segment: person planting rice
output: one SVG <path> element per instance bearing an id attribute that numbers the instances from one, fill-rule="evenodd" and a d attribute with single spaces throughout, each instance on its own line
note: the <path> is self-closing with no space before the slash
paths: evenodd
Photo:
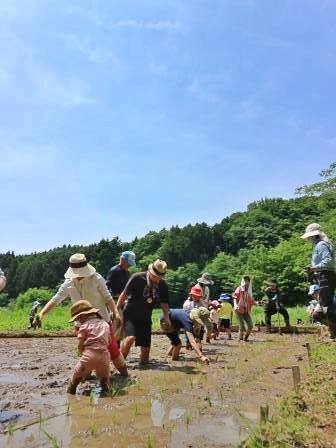
<path id="1" fill-rule="evenodd" d="M 307 311 L 309 315 L 311 323 L 316 324 L 327 323 L 326 315 L 327 309 L 321 306 L 320 301 L 320 286 L 317 284 L 312 284 L 309 289 L 308 294 L 312 299 L 309 303 L 307 307 Z"/>
<path id="2" fill-rule="evenodd" d="M 141 347 L 140 360 L 140 365 L 148 364 L 151 342 L 151 331 L 152 323 L 151 318 L 154 307 L 160 303 L 166 323 L 170 325 L 169 312 L 169 295 L 168 286 L 164 279 L 167 269 L 167 265 L 165 261 L 158 259 L 149 265 L 147 271 L 133 274 L 127 284 L 124 291 L 120 294 L 117 305 L 120 310 L 127 297 L 127 303 L 124 310 L 124 320 L 125 338 L 122 343 L 121 348 L 123 355 L 126 358 L 133 344 Z"/>
<path id="3" fill-rule="evenodd" d="M 209 308 L 210 314 L 210 321 L 212 322 L 213 326 L 212 335 L 211 333 L 212 338 L 216 340 L 219 334 L 218 327 L 219 321 L 219 317 L 218 313 L 221 306 L 220 302 L 219 302 L 215 300 L 210 302 Z M 208 342 L 210 342 L 209 338 L 208 337 Z"/>
<path id="4" fill-rule="evenodd" d="M 135 256 L 134 252 L 130 251 L 124 251 L 120 257 L 119 264 L 111 268 L 107 275 L 106 282 L 108 288 L 113 298 L 117 302 L 120 295 L 125 288 L 128 281 L 130 277 L 129 268 L 136 265 L 135 260 Z M 123 338 L 123 327 L 120 320 L 113 316 L 112 323 L 113 321 L 113 328 L 116 339 L 119 347 L 121 341 Z M 121 308 L 119 311 L 121 317 L 123 312 Z"/>
<path id="5" fill-rule="evenodd" d="M 69 260 L 69 267 L 64 276 L 66 279 L 52 299 L 48 302 L 36 317 L 34 322 L 42 321 L 47 313 L 56 306 L 61 303 L 67 298 L 70 298 L 73 304 L 81 300 L 86 300 L 94 307 L 98 309 L 101 317 L 109 324 L 110 332 L 110 343 L 109 348 L 112 362 L 122 375 L 127 375 L 127 370 L 125 361 L 119 350 L 114 334 L 110 317 L 111 310 L 116 318 L 121 319 L 115 303 L 107 287 L 104 279 L 101 275 L 97 273 L 95 268 L 88 263 L 84 254 L 73 254 Z M 75 324 L 75 331 L 79 330 Z"/>
<path id="6" fill-rule="evenodd" d="M 334 301 L 334 293 L 336 285 L 335 260 L 332 245 L 325 233 L 321 231 L 321 228 L 319 224 L 314 223 L 307 226 L 305 232 L 301 237 L 301 239 L 311 242 L 313 249 L 312 253 L 311 266 L 306 267 L 305 269 L 309 279 L 316 282 L 320 286 L 319 295 L 320 305 L 327 308 L 327 322 L 329 329 L 331 339 L 336 340 L 336 307 Z"/>
<path id="7" fill-rule="evenodd" d="M 207 309 L 208 304 L 207 302 L 203 300 L 203 293 L 201 288 L 197 286 L 195 286 L 190 289 L 189 296 L 185 301 L 183 305 L 183 309 L 187 311 L 191 311 L 192 309 L 201 307 L 206 307 Z"/>
<path id="8" fill-rule="evenodd" d="M 219 298 L 219 303 L 220 301 L 221 306 L 218 311 L 219 323 L 219 332 L 227 332 L 228 337 L 228 341 L 232 339 L 231 332 L 231 325 L 233 314 L 233 308 L 231 302 L 232 299 L 230 295 L 223 293 L 222 293 Z"/>
<path id="9" fill-rule="evenodd" d="M 195 352 L 204 363 L 209 364 L 209 360 L 202 352 L 202 341 L 204 333 L 204 328 L 206 328 L 207 333 L 211 333 L 213 328 L 210 319 L 210 311 L 204 307 L 191 310 L 189 314 L 184 309 L 171 309 L 169 312 L 170 324 L 167 324 L 162 315 L 160 322 L 161 329 L 167 336 L 171 342 L 171 346 L 167 354 L 172 357 L 172 360 L 177 360 L 179 356 L 182 345 L 179 335 L 181 329 L 185 331 L 189 344 Z"/>
<path id="10" fill-rule="evenodd" d="M 233 296 L 234 308 L 238 322 L 239 328 L 239 340 L 249 341 L 248 339 L 253 327 L 252 319 L 250 313 L 252 308 L 254 304 L 259 304 L 254 299 L 252 293 L 252 282 L 250 276 L 246 275 L 242 278 L 241 285 L 234 291 Z M 247 330 L 245 327 L 246 324 Z"/>
<path id="11" fill-rule="evenodd" d="M 278 287 L 277 281 L 276 279 L 272 279 L 269 284 L 269 285 L 265 291 L 266 299 L 264 306 L 265 317 L 266 327 L 266 331 L 269 332 L 271 331 L 271 319 L 272 315 L 279 313 L 283 316 L 287 328 L 290 328 L 289 315 L 282 302 L 282 295 L 281 291 Z"/>
<path id="12" fill-rule="evenodd" d="M 84 380 L 94 369 L 101 384 L 102 390 L 105 391 L 108 389 L 110 378 L 110 355 L 109 351 L 110 341 L 110 325 L 101 317 L 99 308 L 94 308 L 87 300 L 79 300 L 71 306 L 71 318 L 69 322 L 77 321 L 78 327 L 77 337 L 78 341 L 78 351 L 81 356 L 75 367 L 67 392 L 71 394 L 76 394 L 76 390 L 79 383 Z"/>
<path id="13" fill-rule="evenodd" d="M 6 278 L 4 274 L 4 273 L 0 267 L 0 292 L 5 288 L 6 284 Z"/>

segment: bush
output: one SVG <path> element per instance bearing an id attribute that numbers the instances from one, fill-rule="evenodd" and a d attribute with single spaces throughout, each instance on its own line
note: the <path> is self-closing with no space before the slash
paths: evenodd
<path id="1" fill-rule="evenodd" d="M 14 303 L 17 307 L 22 308 L 26 306 L 27 305 L 31 305 L 34 301 L 38 300 L 41 304 L 41 305 L 45 305 L 51 298 L 53 296 L 53 292 L 50 290 L 46 288 L 30 288 L 25 292 L 20 294 L 14 302 Z"/>

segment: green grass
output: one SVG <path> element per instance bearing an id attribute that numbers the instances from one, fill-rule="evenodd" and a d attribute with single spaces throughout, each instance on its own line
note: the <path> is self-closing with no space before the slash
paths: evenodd
<path id="1" fill-rule="evenodd" d="M 23 331 L 28 329 L 28 320 L 29 308 L 0 308 L 0 332 L 11 331 Z M 42 331 L 71 331 L 73 326 L 68 323 L 70 316 L 70 305 L 59 306 L 53 309 L 45 318 L 42 322 Z M 294 326 L 299 318 L 306 322 L 308 318 L 305 308 L 301 306 L 298 306 L 293 308 L 288 308 L 291 322 Z M 254 324 L 264 321 L 264 312 L 262 307 L 255 306 L 252 311 L 252 317 Z M 159 320 L 161 313 L 161 309 L 154 309 L 152 317 L 153 329 L 155 331 L 160 329 Z M 277 315 L 273 315 L 272 320 L 275 326 L 278 324 Z M 233 315 L 233 325 L 237 324 L 235 315 Z M 284 325 L 284 321 L 281 315 L 280 318 L 281 325 Z M 36 330 L 37 332 L 41 330 Z"/>
<path id="2" fill-rule="evenodd" d="M 271 420 L 259 425 L 247 440 L 240 445 L 244 448 L 278 448 L 287 447 L 318 448 L 335 446 L 332 441 L 336 441 L 336 426 L 334 418 L 336 411 L 336 358 L 335 343 L 312 344 L 311 367 L 307 369 L 307 373 L 297 392 L 293 391 L 278 403 Z"/>

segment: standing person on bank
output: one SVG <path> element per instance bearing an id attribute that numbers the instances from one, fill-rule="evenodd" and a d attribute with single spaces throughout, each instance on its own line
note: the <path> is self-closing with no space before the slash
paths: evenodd
<path id="1" fill-rule="evenodd" d="M 209 286 L 213 286 L 214 283 L 209 273 L 205 272 L 201 276 L 197 281 L 198 283 L 194 286 L 201 288 L 202 292 L 202 300 L 204 304 L 204 306 L 208 307 L 210 303 L 210 291 Z"/>
<path id="2" fill-rule="evenodd" d="M 122 343 L 121 350 L 125 358 L 126 358 L 133 344 L 141 347 L 140 364 L 144 365 L 148 363 L 151 343 L 152 312 L 156 304 L 160 304 L 163 312 L 163 319 L 170 326 L 169 309 L 169 297 L 168 286 L 164 279 L 167 269 L 167 265 L 165 261 L 159 259 L 149 265 L 147 271 L 133 274 L 127 284 L 124 291 L 120 294 L 116 308 L 120 309 L 127 298 L 127 303 L 124 310 L 124 322 L 125 338 Z"/>
<path id="3" fill-rule="evenodd" d="M 42 321 L 46 314 L 50 312 L 54 307 L 63 302 L 66 298 L 70 298 L 73 304 L 80 300 L 87 300 L 93 307 L 98 309 L 101 317 L 109 324 L 110 330 L 110 343 L 109 348 L 112 362 L 122 375 L 127 375 L 127 370 L 125 361 L 119 350 L 114 334 L 110 317 L 111 310 L 118 320 L 120 317 L 114 301 L 107 287 L 104 279 L 101 275 L 97 273 L 95 268 L 88 263 L 84 254 L 73 254 L 69 260 L 69 267 L 64 275 L 65 281 L 54 296 L 44 307 L 37 316 L 34 322 L 37 326 L 39 321 Z M 79 329 L 79 325 L 75 320 L 75 328 Z"/>
<path id="4" fill-rule="evenodd" d="M 4 274 L 4 273 L 0 267 L 0 292 L 5 288 L 6 284 L 6 278 Z"/>
<path id="5" fill-rule="evenodd" d="M 278 286 L 276 279 L 272 279 L 269 284 L 265 292 L 267 299 L 266 303 L 264 305 L 265 319 L 266 327 L 266 331 L 271 332 L 271 319 L 272 315 L 278 313 L 282 315 L 285 321 L 286 327 L 290 329 L 289 315 L 287 311 L 282 302 L 282 295 L 281 291 Z"/>
<path id="6" fill-rule="evenodd" d="M 305 232 L 301 237 L 301 239 L 311 242 L 313 249 L 311 262 L 311 266 L 306 267 L 306 271 L 309 279 L 316 282 L 320 286 L 319 295 L 319 299 L 321 306 L 327 308 L 327 321 L 331 339 L 336 339 L 336 311 L 334 303 L 334 293 L 336 285 L 335 260 L 332 245 L 326 234 L 322 232 L 319 224 L 314 223 L 307 226 Z"/>
<path id="7" fill-rule="evenodd" d="M 234 292 L 232 296 L 234 304 L 234 308 L 238 322 L 239 328 L 239 340 L 249 341 L 248 339 L 253 327 L 253 322 L 250 313 L 253 305 L 258 303 L 254 299 L 252 293 L 252 282 L 250 276 L 246 275 L 242 278 L 241 284 Z M 248 329 L 244 328 L 246 323 L 247 328 Z"/>
<path id="8" fill-rule="evenodd" d="M 116 304 L 120 295 L 124 290 L 129 279 L 130 278 L 129 267 L 135 266 L 135 256 L 134 252 L 130 251 L 125 251 L 121 253 L 119 264 L 111 268 L 107 275 L 106 282 L 108 288 Z M 123 328 L 120 320 L 113 316 L 112 323 L 113 321 L 113 328 L 116 339 L 119 345 L 121 340 L 123 339 Z M 121 318 L 122 316 L 123 310 L 121 308 L 119 311 Z"/>

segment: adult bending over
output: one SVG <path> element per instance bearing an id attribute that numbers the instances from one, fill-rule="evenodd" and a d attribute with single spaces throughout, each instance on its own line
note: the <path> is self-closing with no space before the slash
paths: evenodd
<path id="1" fill-rule="evenodd" d="M 169 312 L 169 295 L 167 283 L 163 280 L 167 269 L 167 263 L 159 259 L 149 265 L 147 271 L 133 274 L 127 284 L 124 291 L 120 295 L 117 304 L 117 308 L 120 309 L 127 298 L 127 303 L 124 309 L 124 324 L 125 338 L 122 343 L 121 348 L 124 357 L 126 358 L 133 344 L 141 347 L 140 362 L 143 365 L 148 363 L 151 343 L 152 312 L 156 304 L 160 304 L 162 309 L 165 321 L 170 325 Z"/>

